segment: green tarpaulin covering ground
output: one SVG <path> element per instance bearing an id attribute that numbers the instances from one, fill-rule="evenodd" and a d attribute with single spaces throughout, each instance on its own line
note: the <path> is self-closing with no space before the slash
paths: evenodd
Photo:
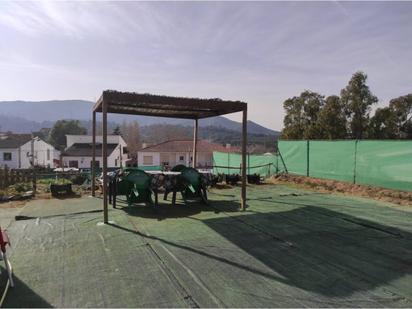
<path id="1" fill-rule="evenodd" d="M 180 199 L 175 208 L 165 202 L 155 214 L 151 208 L 142 206 L 109 210 L 109 219 L 115 223 L 102 226 L 101 199 L 88 197 L 65 200 L 54 199 L 32 201 L 19 212 L 24 220 L 12 222 L 8 229 L 13 245 L 10 257 L 15 271 L 16 287 L 8 293 L 4 305 L 8 307 L 259 307 L 412 307 L 412 269 L 411 265 L 412 241 L 412 212 L 404 211 L 384 203 L 364 199 L 316 193 L 283 186 L 263 185 L 248 187 L 248 207 L 246 212 L 238 212 L 240 188 L 214 190 L 209 194 L 210 206 L 194 203 L 184 204 Z"/>

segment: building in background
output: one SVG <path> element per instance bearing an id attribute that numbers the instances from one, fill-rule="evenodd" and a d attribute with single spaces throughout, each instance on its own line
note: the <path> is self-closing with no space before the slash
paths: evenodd
<path id="1" fill-rule="evenodd" d="M 32 138 L 31 134 L 0 133 L 0 167 L 6 167 L 13 169 L 24 169 L 32 167 L 32 147 L 33 149 L 34 166 L 50 167 L 51 168 L 55 167 L 55 163 L 59 156 L 60 152 L 40 138 L 36 136 Z"/>
<path id="2" fill-rule="evenodd" d="M 176 165 L 182 164 L 186 166 L 191 166 L 193 158 L 193 140 L 171 140 L 144 148 L 138 151 L 138 167 L 159 166 L 167 166 L 172 167 Z M 237 147 L 231 147 L 229 143 L 225 146 L 204 140 L 198 140 L 197 145 L 197 167 L 202 168 L 202 167 L 206 168 L 213 165 L 213 151 L 226 152 L 241 152 Z"/>
<path id="3" fill-rule="evenodd" d="M 66 135 L 66 147 L 62 154 L 62 159 L 64 167 L 81 168 L 91 168 L 92 164 L 92 135 Z M 110 168 L 125 166 L 128 158 L 127 153 L 127 145 L 123 138 L 119 135 L 107 135 L 107 144 L 108 166 Z M 96 136 L 96 166 L 101 168 L 102 160 L 102 136 Z"/>

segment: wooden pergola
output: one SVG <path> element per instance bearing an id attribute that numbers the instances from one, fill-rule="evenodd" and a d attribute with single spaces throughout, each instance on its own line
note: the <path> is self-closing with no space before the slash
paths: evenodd
<path id="1" fill-rule="evenodd" d="M 193 167 L 197 166 L 197 154 L 198 120 L 204 118 L 212 117 L 237 112 L 243 112 L 242 127 L 242 158 L 241 171 L 242 177 L 241 200 L 241 209 L 244 210 L 246 206 L 246 155 L 247 133 L 247 103 L 236 101 L 227 101 L 219 99 L 206 99 L 166 96 L 105 90 L 93 107 L 92 114 L 93 123 L 92 168 L 92 196 L 95 196 L 95 175 L 96 171 L 95 167 L 96 149 L 96 113 L 102 113 L 102 150 L 103 196 L 104 223 L 108 223 L 108 199 L 107 192 L 108 188 L 107 165 L 107 113 L 154 116 L 174 118 L 193 119 L 194 123 L 193 150 Z"/>

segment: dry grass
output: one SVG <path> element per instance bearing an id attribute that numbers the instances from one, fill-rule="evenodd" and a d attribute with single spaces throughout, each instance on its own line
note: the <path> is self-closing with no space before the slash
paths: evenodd
<path id="1" fill-rule="evenodd" d="M 412 192 L 408 192 L 388 189 L 365 185 L 353 184 L 339 181 L 323 179 L 287 174 L 280 174 L 282 175 L 274 176 L 266 181 L 274 184 L 283 183 L 292 184 L 302 188 L 309 189 L 321 192 L 341 193 L 341 194 L 357 196 L 371 198 L 377 200 L 393 203 L 403 206 L 407 206 L 412 207 Z"/>

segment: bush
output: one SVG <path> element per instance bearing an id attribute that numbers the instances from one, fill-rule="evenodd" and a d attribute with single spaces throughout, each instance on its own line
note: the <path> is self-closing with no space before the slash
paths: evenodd
<path id="1" fill-rule="evenodd" d="M 76 185 L 81 185 L 86 181 L 87 177 L 88 176 L 83 175 L 79 174 L 81 175 L 76 175 L 73 177 L 72 178 L 72 183 Z"/>
<path id="2" fill-rule="evenodd" d="M 32 189 L 32 188 L 31 184 L 23 183 L 18 183 L 13 186 L 15 191 L 19 193 L 29 191 L 33 190 Z"/>

